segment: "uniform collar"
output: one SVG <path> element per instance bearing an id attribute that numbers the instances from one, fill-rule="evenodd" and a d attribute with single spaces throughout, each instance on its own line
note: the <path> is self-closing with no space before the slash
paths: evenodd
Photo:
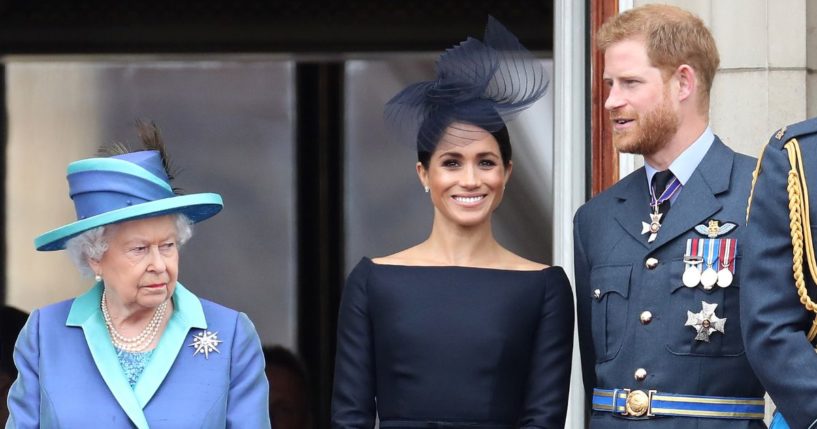
<path id="1" fill-rule="evenodd" d="M 672 207 L 672 215 L 663 222 L 657 240 L 650 244 L 640 232 L 638 219 L 643 219 L 648 209 L 648 189 L 646 180 L 646 168 L 640 168 L 611 188 L 611 192 L 620 202 L 615 208 L 612 214 L 624 230 L 646 248 L 656 249 L 687 232 L 716 213 L 724 206 L 718 196 L 723 193 L 729 191 L 736 154 L 715 136 L 707 153 L 691 176 L 683 191 L 678 193 Z"/>
<path id="2" fill-rule="evenodd" d="M 686 185 L 693 173 L 707 153 L 713 142 L 715 137 L 713 132 L 708 125 L 703 133 L 670 164 L 669 169 L 682 185 Z M 648 186 L 650 186 L 653 175 L 659 171 L 645 161 L 645 167 Z"/>

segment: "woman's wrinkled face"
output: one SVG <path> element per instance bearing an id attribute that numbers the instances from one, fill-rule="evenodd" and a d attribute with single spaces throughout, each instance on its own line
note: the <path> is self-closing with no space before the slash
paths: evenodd
<path id="1" fill-rule="evenodd" d="M 97 274 L 102 276 L 108 295 L 108 299 L 123 306 L 132 307 L 154 308 L 172 296 L 176 283 L 178 271 L 178 251 L 177 234 L 174 217 L 169 215 L 135 220 L 106 226 L 105 233 L 108 248 L 99 261 L 89 260 L 91 267 Z"/>
<path id="2" fill-rule="evenodd" d="M 478 225 L 490 220 L 492 213 L 501 201 L 506 183 L 511 173 L 512 164 L 504 165 L 496 139 L 488 132 L 472 125 L 462 124 L 454 124 L 457 130 L 467 130 L 468 140 L 456 141 L 457 132 L 446 131 L 446 137 L 437 146 L 430 159 L 428 169 L 417 163 L 418 174 L 423 185 L 429 187 L 430 196 L 435 208 L 435 216 L 440 215 L 458 225 L 466 227 Z"/>

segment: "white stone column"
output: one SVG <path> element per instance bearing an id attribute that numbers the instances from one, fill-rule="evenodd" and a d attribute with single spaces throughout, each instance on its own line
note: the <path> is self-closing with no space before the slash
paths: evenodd
<path id="1" fill-rule="evenodd" d="M 585 202 L 585 156 L 585 130 L 586 126 L 584 110 L 585 66 L 585 13 L 584 2 L 569 0 L 555 0 L 554 5 L 554 142 L 553 150 L 554 172 L 552 177 L 554 190 L 553 245 L 554 264 L 562 266 L 571 279 L 571 284 L 575 287 L 573 279 L 573 251 L 572 218 L 579 206 Z M 585 427 L 584 391 L 582 382 L 576 325 L 574 324 L 574 348 L 568 413 L 565 425 L 566 429 L 581 429 Z"/>
<path id="2" fill-rule="evenodd" d="M 711 0 L 711 25 L 721 52 L 721 67 L 713 89 L 712 124 L 727 143 L 736 150 L 756 156 L 773 132 L 784 125 L 806 119 L 806 0 Z"/>

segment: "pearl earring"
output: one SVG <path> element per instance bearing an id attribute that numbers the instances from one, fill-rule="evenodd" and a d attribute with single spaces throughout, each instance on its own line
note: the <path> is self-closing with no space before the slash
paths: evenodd
<path id="1" fill-rule="evenodd" d="M 424 186 L 424 189 L 425 193 L 429 193 L 430 189 L 428 186 Z"/>
<path id="2" fill-rule="evenodd" d="M 97 282 L 101 282 L 102 280 L 102 279 L 101 275 L 97 274 L 95 276 L 95 281 Z"/>

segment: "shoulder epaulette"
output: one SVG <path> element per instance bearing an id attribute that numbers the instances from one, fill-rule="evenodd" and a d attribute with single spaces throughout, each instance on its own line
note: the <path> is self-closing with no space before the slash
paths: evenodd
<path id="1" fill-rule="evenodd" d="M 817 282 L 817 254 L 811 228 L 812 224 L 810 218 L 811 210 L 807 179 L 801 149 L 802 145 L 817 144 L 817 118 L 812 118 L 805 121 L 784 127 L 777 132 L 770 140 L 769 145 L 784 149 L 789 159 L 790 169 L 787 176 L 787 185 L 789 217 L 788 222 L 791 230 L 792 250 L 794 255 L 803 255 L 794 258 L 792 265 L 793 278 L 800 301 L 804 306 L 807 312 L 814 314 L 812 325 L 807 335 L 807 339 L 811 342 L 817 337 L 817 303 L 809 296 L 806 283 L 804 265 L 807 265 L 812 282 Z M 749 203 L 750 205 L 756 179 L 760 169 L 760 161 L 755 172 Z M 749 211 L 747 207 L 747 222 L 749 215 Z"/>
<path id="2" fill-rule="evenodd" d="M 754 189 L 757 178 L 761 171 L 763 156 L 767 149 L 772 149 L 781 151 L 785 150 L 787 143 L 793 140 L 799 145 L 803 143 L 808 144 L 817 144 L 817 136 L 817 117 L 813 117 L 800 122 L 782 127 L 771 136 L 767 144 L 762 148 L 757 161 L 756 167 L 752 176 L 752 184 L 747 206 L 747 215 L 746 220 L 749 221 L 749 216 L 754 195 Z"/>
<path id="3" fill-rule="evenodd" d="M 794 138 L 802 139 L 805 136 L 814 134 L 817 135 L 817 117 L 811 118 L 801 122 L 786 126 L 777 131 L 772 138 L 772 142 L 776 141 L 781 143 L 781 145 Z"/>

